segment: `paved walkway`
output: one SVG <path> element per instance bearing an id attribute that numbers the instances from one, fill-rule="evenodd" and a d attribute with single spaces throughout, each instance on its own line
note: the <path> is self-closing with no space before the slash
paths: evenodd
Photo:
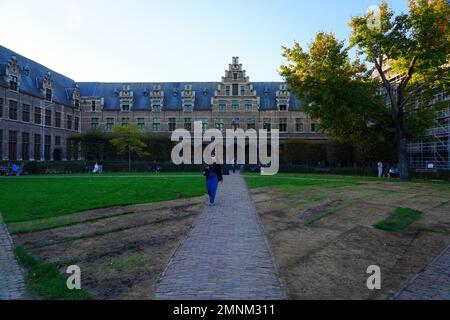
<path id="1" fill-rule="evenodd" d="M 7 300 L 20 299 L 24 297 L 25 289 L 24 278 L 23 273 L 15 258 L 12 241 L 10 236 L 2 219 L 1 212 L 0 215 L 0 300 Z"/>
<path id="2" fill-rule="evenodd" d="M 394 298 L 400 300 L 450 300 L 450 244 L 446 249 L 427 266 L 424 271 L 418 274 L 405 289 L 404 289 Z"/>
<path id="3" fill-rule="evenodd" d="M 255 208 L 242 177 L 237 174 L 224 177 L 225 181 L 219 187 L 216 206 L 212 207 L 206 205 L 201 214 L 197 219 L 191 232 L 169 264 L 155 293 L 155 299 L 196 299 L 200 300 L 217 299 L 253 299 L 257 300 L 272 299 L 286 299 L 283 290 Z"/>

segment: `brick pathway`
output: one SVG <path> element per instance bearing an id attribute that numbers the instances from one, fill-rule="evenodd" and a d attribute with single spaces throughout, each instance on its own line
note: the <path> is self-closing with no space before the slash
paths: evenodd
<path id="1" fill-rule="evenodd" d="M 196 299 L 200 300 L 217 299 L 286 299 L 258 217 L 243 178 L 237 174 L 224 177 L 225 181 L 219 187 L 216 206 L 212 207 L 206 205 L 201 214 L 197 219 L 191 232 L 169 264 L 161 279 L 154 298 L 163 300 L 174 299 Z"/>
<path id="2" fill-rule="evenodd" d="M 450 244 L 445 250 L 426 267 L 424 271 L 418 274 L 407 287 L 400 292 L 395 298 L 399 300 L 450 300 Z"/>
<path id="3" fill-rule="evenodd" d="M 11 238 L 2 219 L 1 212 L 0 215 L 0 300 L 7 300 L 20 299 L 24 298 L 25 288 L 23 273 L 15 258 L 13 251 L 13 246 Z"/>

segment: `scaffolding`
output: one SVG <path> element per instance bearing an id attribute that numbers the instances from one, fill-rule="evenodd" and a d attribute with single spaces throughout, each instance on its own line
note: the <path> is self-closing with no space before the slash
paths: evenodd
<path id="1" fill-rule="evenodd" d="M 426 134 L 426 138 L 421 141 L 416 141 L 409 143 L 407 147 L 409 158 L 409 162 L 410 168 L 418 170 L 450 170 L 450 151 L 449 147 L 450 135 L 450 100 L 448 96 L 444 95 L 439 97 L 441 101 L 447 101 L 448 108 L 437 112 L 436 117 L 436 121 L 438 125 L 427 130 Z"/>

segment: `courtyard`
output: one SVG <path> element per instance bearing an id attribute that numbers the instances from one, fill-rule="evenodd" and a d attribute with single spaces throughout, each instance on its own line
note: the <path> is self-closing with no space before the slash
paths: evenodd
<path id="1" fill-rule="evenodd" d="M 393 180 L 345 176 L 294 174 L 280 174 L 271 177 L 249 174 L 225 176 L 224 184 L 220 186 L 218 205 L 214 207 L 205 206 L 204 178 L 199 174 L 186 173 L 168 174 L 111 174 L 101 175 L 56 175 L 2 178 L 0 189 L 0 211 L 14 242 L 19 259 L 28 271 L 26 297 L 34 299 L 166 299 L 180 294 L 183 299 L 215 297 L 220 298 L 233 298 L 342 299 L 388 299 L 398 297 L 411 280 L 425 268 L 450 242 L 450 184 L 445 182 L 417 181 L 403 183 Z M 66 267 L 75 264 L 81 267 L 83 295 L 76 295 L 68 289 L 55 290 L 55 279 L 64 274 Z M 371 265 L 379 265 L 382 276 L 382 290 L 368 290 L 366 268 Z M 35 266 L 26 263 L 30 258 L 58 273 L 45 273 L 40 277 L 35 276 Z"/>

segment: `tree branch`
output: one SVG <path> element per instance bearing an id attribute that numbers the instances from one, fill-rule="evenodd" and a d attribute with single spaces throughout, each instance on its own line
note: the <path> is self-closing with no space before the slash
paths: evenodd
<path id="1" fill-rule="evenodd" d="M 398 110 L 392 95 L 391 85 L 387 79 L 382 69 L 382 55 L 380 58 L 380 64 L 375 58 L 374 63 L 375 61 L 375 66 L 380 75 L 381 78 L 390 100 L 392 109 L 396 113 L 398 113 Z"/>
<path id="2" fill-rule="evenodd" d="M 429 82 L 425 82 L 423 83 L 411 91 L 405 99 L 401 102 L 400 107 L 401 108 L 403 108 L 406 103 L 416 92 L 424 87 L 429 84 Z"/>

